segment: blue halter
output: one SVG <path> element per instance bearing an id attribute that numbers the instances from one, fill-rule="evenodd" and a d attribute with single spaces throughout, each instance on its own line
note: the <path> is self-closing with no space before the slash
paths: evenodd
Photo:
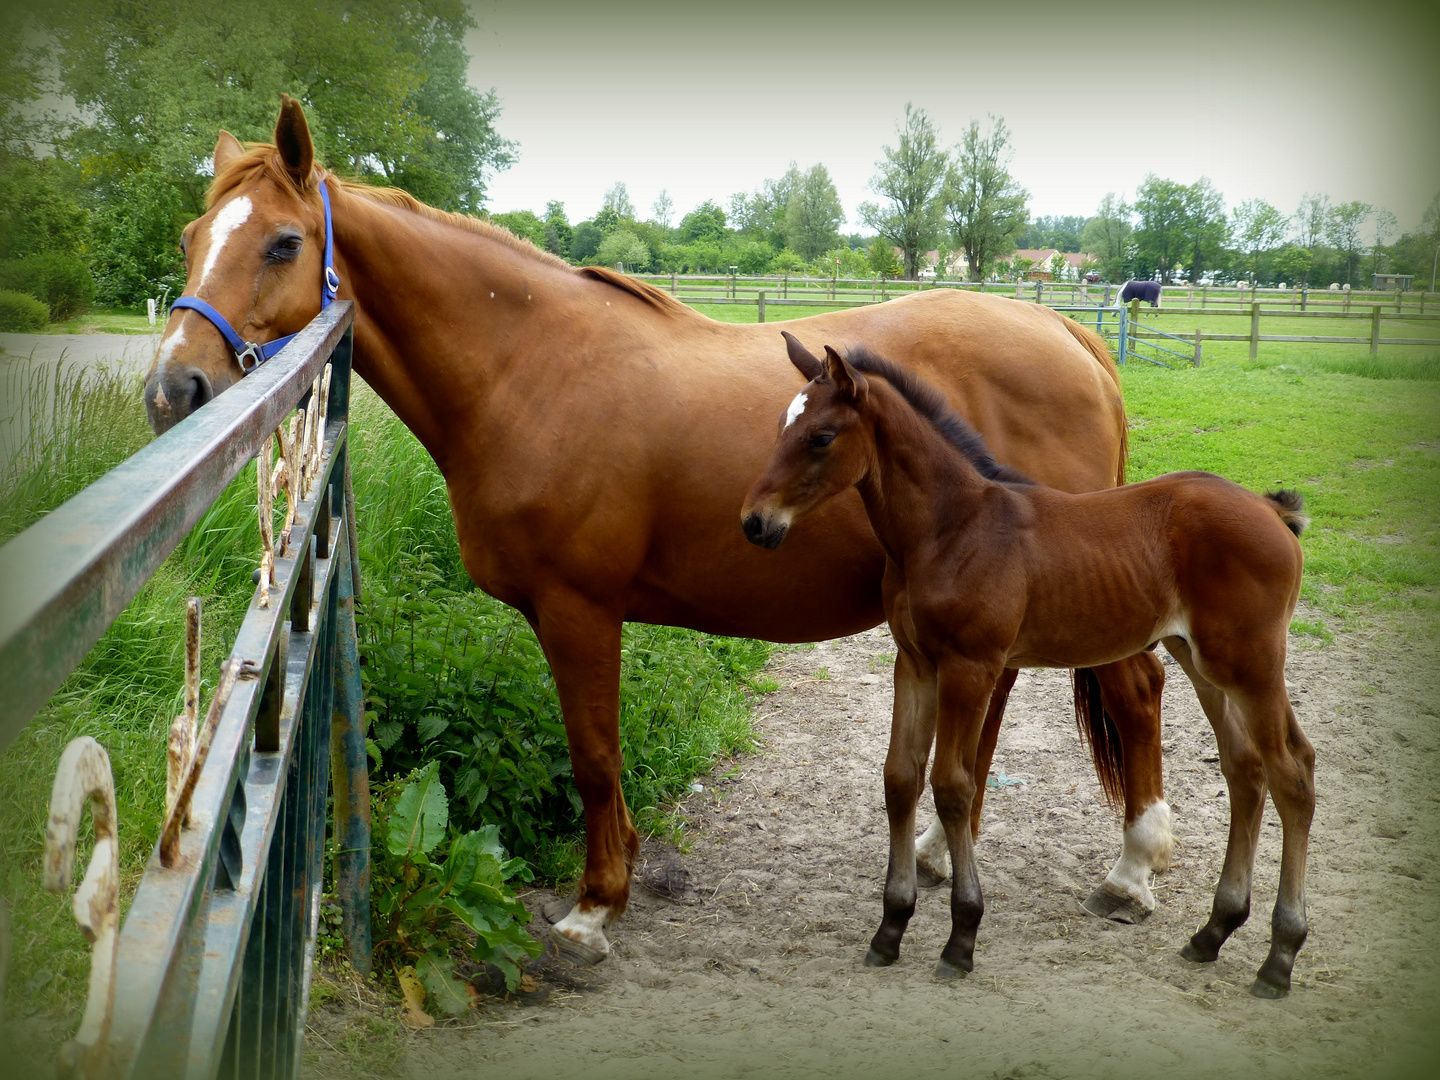
<path id="1" fill-rule="evenodd" d="M 172 305 L 170 310 L 187 309 L 195 311 L 210 321 L 226 339 L 235 354 L 243 373 L 248 374 L 275 355 L 297 335 L 292 334 L 261 344 L 244 341 L 225 318 L 206 301 L 190 296 L 180 296 Z M 321 308 L 322 312 L 334 300 L 340 284 L 338 276 L 333 267 L 333 233 L 330 201 L 324 179 L 319 181 L 319 190 L 323 204 L 325 236 Z"/>

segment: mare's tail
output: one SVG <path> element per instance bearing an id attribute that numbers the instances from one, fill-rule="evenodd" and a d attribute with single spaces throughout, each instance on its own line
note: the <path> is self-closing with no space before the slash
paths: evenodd
<path id="1" fill-rule="evenodd" d="M 1115 722 L 1104 708 L 1099 681 L 1091 667 L 1072 670 L 1072 682 L 1077 725 L 1083 740 L 1090 749 L 1096 773 L 1107 803 L 1113 808 L 1123 808 L 1125 800 L 1125 785 L 1123 771 L 1123 749 Z"/>
<path id="2" fill-rule="evenodd" d="M 1273 506 L 1282 521 L 1298 538 L 1309 523 L 1309 518 L 1304 512 L 1304 500 L 1300 493 L 1292 489 L 1283 489 L 1266 493 L 1265 497 Z"/>
<path id="3" fill-rule="evenodd" d="M 1061 318 L 1066 328 L 1082 347 L 1086 349 L 1106 372 L 1114 386 L 1116 397 L 1120 404 L 1119 431 L 1120 445 L 1115 477 L 1115 486 L 1124 485 L 1128 452 L 1128 420 L 1125 414 L 1118 367 L 1104 339 L 1072 318 Z"/>

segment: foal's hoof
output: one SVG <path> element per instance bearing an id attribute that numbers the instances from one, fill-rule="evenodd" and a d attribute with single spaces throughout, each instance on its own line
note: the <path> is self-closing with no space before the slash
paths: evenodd
<path id="1" fill-rule="evenodd" d="M 577 897 L 572 895 L 567 897 L 555 897 L 547 901 L 542 905 L 541 912 L 544 918 L 552 925 L 561 921 L 570 913 L 577 901 Z"/>
<path id="2" fill-rule="evenodd" d="M 917 885 L 922 888 L 934 888 L 944 883 L 948 878 L 948 874 L 941 874 L 923 862 L 917 861 L 916 872 Z"/>
<path id="3" fill-rule="evenodd" d="M 898 958 L 898 954 L 895 956 L 887 957 L 878 951 L 873 946 L 868 949 L 863 962 L 865 966 L 878 968 L 891 966 Z"/>
<path id="4" fill-rule="evenodd" d="M 961 967 L 941 958 L 937 963 L 932 976 L 938 980 L 951 981 L 964 978 L 969 974 L 969 969 Z"/>
<path id="5" fill-rule="evenodd" d="M 1282 998 L 1289 994 L 1289 985 L 1281 986 L 1257 977 L 1250 989 L 1251 994 L 1258 998 L 1272 1000 Z"/>
<path id="6" fill-rule="evenodd" d="M 1210 963 L 1216 961 L 1219 952 L 1208 954 L 1199 948 L 1192 941 L 1185 944 L 1180 951 L 1180 956 L 1185 960 L 1196 963 Z"/>
<path id="7" fill-rule="evenodd" d="M 605 960 L 609 952 L 576 940 L 553 928 L 549 934 L 561 956 L 575 963 L 590 966 L 594 966 Z"/>
<path id="8" fill-rule="evenodd" d="M 1152 912 L 1148 910 L 1127 894 L 1117 892 L 1102 884 L 1092 892 L 1082 905 L 1085 910 L 1094 915 L 1124 924 L 1139 924 L 1149 917 Z"/>

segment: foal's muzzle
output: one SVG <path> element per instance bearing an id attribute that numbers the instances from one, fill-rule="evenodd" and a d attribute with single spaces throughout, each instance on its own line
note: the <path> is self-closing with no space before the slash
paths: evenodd
<path id="1" fill-rule="evenodd" d="M 788 530 L 788 525 L 768 519 L 759 512 L 751 512 L 742 520 L 742 528 L 747 539 L 753 544 L 769 549 L 774 549 L 784 540 Z"/>
<path id="2" fill-rule="evenodd" d="M 197 367 L 174 365 L 161 374 L 152 375 L 144 389 L 144 400 L 151 427 L 158 434 L 162 434 L 208 402 L 216 395 L 209 377 Z"/>

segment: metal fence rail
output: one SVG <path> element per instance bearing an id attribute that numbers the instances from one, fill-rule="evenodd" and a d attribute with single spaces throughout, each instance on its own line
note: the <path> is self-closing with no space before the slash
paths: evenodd
<path id="1" fill-rule="evenodd" d="M 7 689 L 0 721 L 0 747 L 7 745 L 227 485 L 260 450 L 293 407 L 310 405 L 310 387 L 328 361 L 332 368 L 320 456 L 308 497 L 297 497 L 288 553 L 276 557 L 274 585 L 262 581 L 240 626 L 216 700 L 212 705 L 213 739 L 193 790 L 189 827 L 179 834 L 178 858 L 164 859 L 157 843 L 115 945 L 110 1004 L 99 1044 L 83 1048 L 87 1074 L 117 1077 L 268 1078 L 298 1075 L 320 901 L 330 779 L 334 779 L 335 875 L 353 960 L 368 971 L 368 791 L 354 609 L 358 573 L 346 495 L 352 305 L 337 301 L 265 365 L 0 550 L 0 577 L 18 584 L 18 601 L 0 611 L 0 679 Z"/>

